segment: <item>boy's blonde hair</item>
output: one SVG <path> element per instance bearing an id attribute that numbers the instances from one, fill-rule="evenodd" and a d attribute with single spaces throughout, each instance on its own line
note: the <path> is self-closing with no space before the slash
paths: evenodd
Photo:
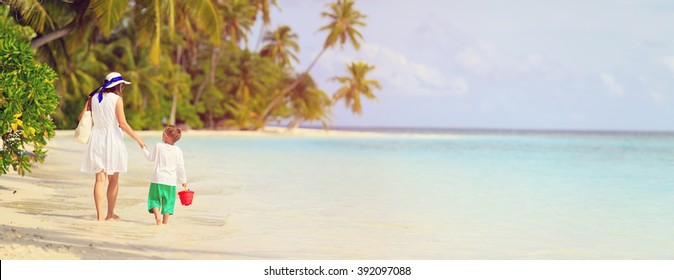
<path id="1" fill-rule="evenodd" d="M 178 141 L 181 137 L 181 129 L 174 125 L 170 125 L 165 128 L 164 133 L 168 136 L 169 140 L 172 140 L 172 142 L 168 144 L 173 144 Z"/>

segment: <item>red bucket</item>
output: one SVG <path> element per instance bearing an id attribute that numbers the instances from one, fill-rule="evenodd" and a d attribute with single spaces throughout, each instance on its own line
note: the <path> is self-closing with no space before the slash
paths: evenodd
<path id="1" fill-rule="evenodd" d="M 192 204 L 194 192 L 190 190 L 185 190 L 187 191 L 182 191 L 178 192 L 179 197 L 182 205 L 187 206 L 191 204 Z"/>

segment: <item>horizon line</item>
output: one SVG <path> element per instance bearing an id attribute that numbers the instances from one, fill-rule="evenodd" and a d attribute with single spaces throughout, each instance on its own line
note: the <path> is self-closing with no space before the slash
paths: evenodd
<path id="1" fill-rule="evenodd" d="M 597 133 L 604 134 L 627 133 L 658 134 L 674 134 L 674 130 L 633 129 L 589 129 L 579 128 L 575 129 L 565 128 L 506 128 L 484 127 L 444 127 L 422 126 L 388 126 L 384 125 L 368 126 L 337 125 L 335 126 L 328 126 L 328 129 L 335 130 L 389 130 L 392 132 L 395 130 L 423 130 L 431 132 L 436 131 L 440 132 L 445 131 L 464 131 L 468 132 L 472 131 L 477 132 L 549 132 L 572 133 Z M 322 129 L 322 126 L 304 125 L 300 125 L 299 128 L 318 129 Z M 285 127 L 283 126 L 267 125 L 271 127 Z"/>

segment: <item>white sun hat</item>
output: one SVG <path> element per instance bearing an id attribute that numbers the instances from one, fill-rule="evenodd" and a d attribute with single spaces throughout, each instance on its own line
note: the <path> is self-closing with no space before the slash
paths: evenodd
<path id="1" fill-rule="evenodd" d="M 130 84 L 130 82 L 126 81 L 123 79 L 121 74 L 117 72 L 110 72 L 106 77 L 106 84 L 109 83 L 105 88 L 111 88 L 117 85 L 118 84 L 122 83 L 126 84 Z"/>
<path id="2" fill-rule="evenodd" d="M 121 83 L 128 84 L 130 84 L 130 82 L 124 80 L 120 73 L 116 72 L 112 72 L 107 75 L 103 85 L 102 85 L 93 91 L 87 96 L 92 97 L 97 94 L 98 103 L 102 102 L 103 98 L 103 89 L 106 89 L 111 88 Z"/>

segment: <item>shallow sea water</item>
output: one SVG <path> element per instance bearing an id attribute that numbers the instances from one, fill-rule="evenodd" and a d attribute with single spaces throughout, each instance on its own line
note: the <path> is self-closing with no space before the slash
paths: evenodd
<path id="1" fill-rule="evenodd" d="M 189 220 L 201 228 L 195 239 L 213 239 L 206 246 L 266 258 L 453 259 L 673 259 L 674 237 L 671 233 L 674 227 L 674 137 L 666 134 L 594 133 L 455 133 L 414 134 L 388 133 L 383 137 L 263 137 L 199 137 L 182 139 L 180 145 L 185 152 L 192 185 L 198 191 L 194 204 L 208 205 L 208 209 L 182 208 L 176 219 Z M 243 239 L 242 244 L 259 244 L 254 249 L 236 245 L 236 239 Z"/>

